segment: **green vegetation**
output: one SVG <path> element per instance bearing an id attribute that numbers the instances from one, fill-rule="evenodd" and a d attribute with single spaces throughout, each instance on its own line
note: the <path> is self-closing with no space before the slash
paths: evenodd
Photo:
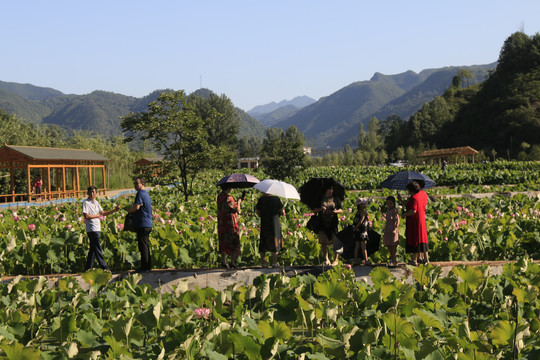
<path id="1" fill-rule="evenodd" d="M 290 278 L 280 275 L 262 275 L 254 279 L 253 285 L 234 285 L 220 292 L 209 288 L 188 290 L 184 283 L 180 283 L 172 293 L 161 293 L 147 285 L 138 285 L 142 275 L 131 275 L 120 281 L 108 283 L 112 275 L 97 269 L 86 273 L 82 277 L 91 288 L 84 291 L 73 277 L 66 277 L 57 281 L 57 286 L 49 289 L 45 277 L 23 280 L 18 278 L 0 286 L 4 306 L 0 309 L 0 350 L 7 359 L 108 358 L 160 359 L 165 358 L 202 359 L 391 359 L 447 359 L 455 356 L 459 359 L 534 359 L 540 356 L 539 286 L 540 266 L 524 258 L 514 264 L 507 264 L 500 275 L 494 275 L 488 266 L 477 267 L 457 266 L 445 277 L 441 276 L 442 268 L 429 265 L 414 267 L 412 283 L 396 278 L 385 268 L 376 268 L 371 272 L 372 285 L 356 281 L 352 270 L 339 266 L 318 276 L 306 275 Z"/>

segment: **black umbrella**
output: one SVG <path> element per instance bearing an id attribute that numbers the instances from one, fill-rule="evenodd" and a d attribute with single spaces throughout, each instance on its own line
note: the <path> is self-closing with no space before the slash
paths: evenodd
<path id="1" fill-rule="evenodd" d="M 238 188 L 249 188 L 260 182 L 256 177 L 248 174 L 236 173 L 238 174 L 233 174 L 225 176 L 225 177 L 218 181 L 217 186 L 223 187 Z"/>
<path id="2" fill-rule="evenodd" d="M 355 258 L 354 257 L 355 241 L 353 237 L 353 225 L 349 225 L 339 232 L 337 234 L 338 239 L 343 243 L 343 251 L 340 255 L 346 260 Z M 367 243 L 366 248 L 369 257 L 380 249 L 380 241 L 381 235 L 370 229 L 369 234 L 369 239 Z"/>
<path id="3" fill-rule="evenodd" d="M 345 196 L 345 190 L 344 186 L 337 181 L 332 178 L 312 178 L 305 183 L 299 188 L 300 196 L 300 201 L 307 205 L 312 209 L 320 207 L 322 198 L 326 189 L 331 186 L 332 186 L 334 190 L 333 195 L 343 201 Z"/>
<path id="4" fill-rule="evenodd" d="M 386 188 L 394 190 L 407 190 L 406 186 L 413 181 L 417 181 L 420 185 L 421 188 L 429 189 L 435 185 L 435 181 L 423 174 L 418 172 L 410 171 L 402 171 L 390 176 L 382 182 L 380 186 L 383 188 Z"/>

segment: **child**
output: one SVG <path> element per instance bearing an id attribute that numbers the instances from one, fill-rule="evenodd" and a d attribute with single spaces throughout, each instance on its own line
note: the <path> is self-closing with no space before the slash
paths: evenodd
<path id="1" fill-rule="evenodd" d="M 387 209 L 386 218 L 386 224 L 383 236 L 383 244 L 387 246 L 389 250 L 391 259 L 390 266 L 397 266 L 396 254 L 397 246 L 399 242 L 399 233 L 398 235 L 399 225 L 400 221 L 399 212 L 396 206 L 396 199 L 392 196 L 388 196 L 386 200 Z"/>
<path id="2" fill-rule="evenodd" d="M 357 207 L 357 211 L 354 218 L 353 223 L 353 237 L 355 241 L 354 260 L 354 265 L 359 265 L 358 258 L 360 250 L 364 260 L 362 261 L 362 265 L 371 265 L 368 259 L 367 250 L 368 233 L 369 225 L 369 219 L 367 211 L 366 212 L 368 201 L 359 197 L 356 202 Z"/>

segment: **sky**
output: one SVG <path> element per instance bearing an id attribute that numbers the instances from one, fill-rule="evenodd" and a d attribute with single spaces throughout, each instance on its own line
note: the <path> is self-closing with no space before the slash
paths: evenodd
<path id="1" fill-rule="evenodd" d="M 459 0 L 447 1 L 281 0 L 262 1 L 252 0 L 128 0 L 65 0 L 0 0 L 0 80 L 52 88 L 67 94 L 85 94 L 100 90 L 142 98 L 157 89 L 185 90 L 188 94 L 202 87 L 227 96 L 238 107 L 246 111 L 256 106 L 306 95 L 317 100 L 357 81 L 369 80 L 376 71 L 390 76 L 410 70 L 419 72 L 425 69 L 451 66 L 487 64 L 497 61 L 503 43 L 515 31 L 524 31 L 528 36 L 540 32 L 540 0 Z"/>

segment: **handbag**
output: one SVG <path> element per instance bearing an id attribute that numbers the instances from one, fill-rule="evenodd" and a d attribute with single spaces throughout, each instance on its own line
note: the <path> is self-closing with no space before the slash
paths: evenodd
<path id="1" fill-rule="evenodd" d="M 381 234 L 375 231 L 371 228 L 369 228 L 368 231 L 368 235 L 367 250 L 368 256 L 378 251 L 380 247 Z"/>
<path id="2" fill-rule="evenodd" d="M 127 213 L 124 220 L 124 224 L 123 231 L 125 231 L 136 232 L 136 228 L 134 218 L 134 214 L 136 213 Z"/>
<path id="3" fill-rule="evenodd" d="M 316 214 L 317 215 L 312 215 L 311 217 L 306 224 L 306 228 L 316 233 L 318 233 L 320 229 L 320 220 L 318 215 Z"/>

